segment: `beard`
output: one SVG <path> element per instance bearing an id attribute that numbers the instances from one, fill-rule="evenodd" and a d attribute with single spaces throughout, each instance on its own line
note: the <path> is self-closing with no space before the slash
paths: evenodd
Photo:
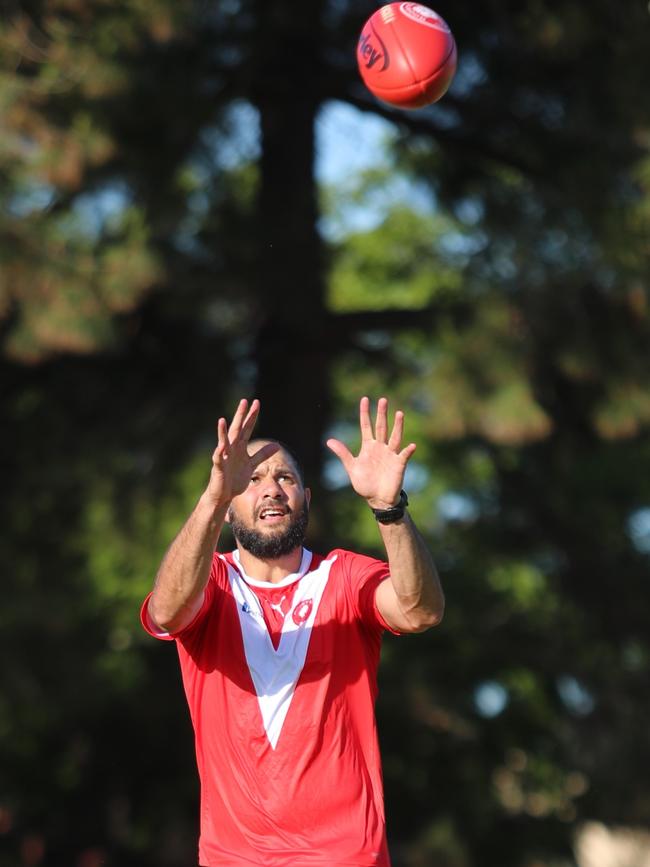
<path id="1" fill-rule="evenodd" d="M 231 510 L 230 525 L 232 533 L 239 544 L 252 555 L 262 560 L 273 560 L 289 554 L 297 548 L 302 546 L 305 538 L 308 522 L 308 506 L 306 501 L 300 510 L 294 514 L 290 512 L 290 522 L 288 527 L 273 533 L 263 533 L 243 525 Z"/>

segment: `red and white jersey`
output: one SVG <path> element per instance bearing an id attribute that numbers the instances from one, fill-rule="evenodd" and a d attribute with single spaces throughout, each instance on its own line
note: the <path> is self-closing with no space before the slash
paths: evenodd
<path id="1" fill-rule="evenodd" d="M 147 614 L 148 596 L 141 611 L 144 628 L 156 637 L 176 640 L 184 685 L 194 729 L 201 788 L 201 830 L 198 862 L 205 867 L 372 867 L 388 867 L 381 772 L 374 712 L 381 637 L 386 625 L 375 606 L 375 587 L 389 575 L 386 563 L 344 550 L 336 550 L 324 557 L 304 550 L 300 570 L 277 584 L 257 581 L 244 574 L 237 553 L 215 554 L 202 608 L 192 624 L 173 636 L 157 631 Z"/>

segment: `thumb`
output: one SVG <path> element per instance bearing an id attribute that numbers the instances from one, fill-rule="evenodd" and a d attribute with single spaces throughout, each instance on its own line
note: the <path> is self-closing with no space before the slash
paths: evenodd
<path id="1" fill-rule="evenodd" d="M 355 460 L 353 455 L 344 443 L 334 438 L 330 438 L 326 442 L 327 447 L 338 457 L 349 475 L 352 464 Z"/>

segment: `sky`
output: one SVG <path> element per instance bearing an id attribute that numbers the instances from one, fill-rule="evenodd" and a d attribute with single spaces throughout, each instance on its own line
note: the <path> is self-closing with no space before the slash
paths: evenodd
<path id="1" fill-rule="evenodd" d="M 324 183 L 342 183 L 352 174 L 363 170 L 382 162 L 382 141 L 394 131 L 394 126 L 383 118 L 368 112 L 362 112 L 347 104 L 332 101 L 325 104 L 319 115 L 316 126 L 316 157 L 315 170 L 318 180 Z"/>

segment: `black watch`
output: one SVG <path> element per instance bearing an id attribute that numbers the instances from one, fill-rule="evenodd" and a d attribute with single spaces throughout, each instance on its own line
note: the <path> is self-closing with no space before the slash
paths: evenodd
<path id="1" fill-rule="evenodd" d="M 391 508 L 387 509 L 371 509 L 375 518 L 379 523 L 386 524 L 391 524 L 403 518 L 405 510 L 408 505 L 408 498 L 406 493 L 403 489 L 400 493 L 399 502 Z"/>

